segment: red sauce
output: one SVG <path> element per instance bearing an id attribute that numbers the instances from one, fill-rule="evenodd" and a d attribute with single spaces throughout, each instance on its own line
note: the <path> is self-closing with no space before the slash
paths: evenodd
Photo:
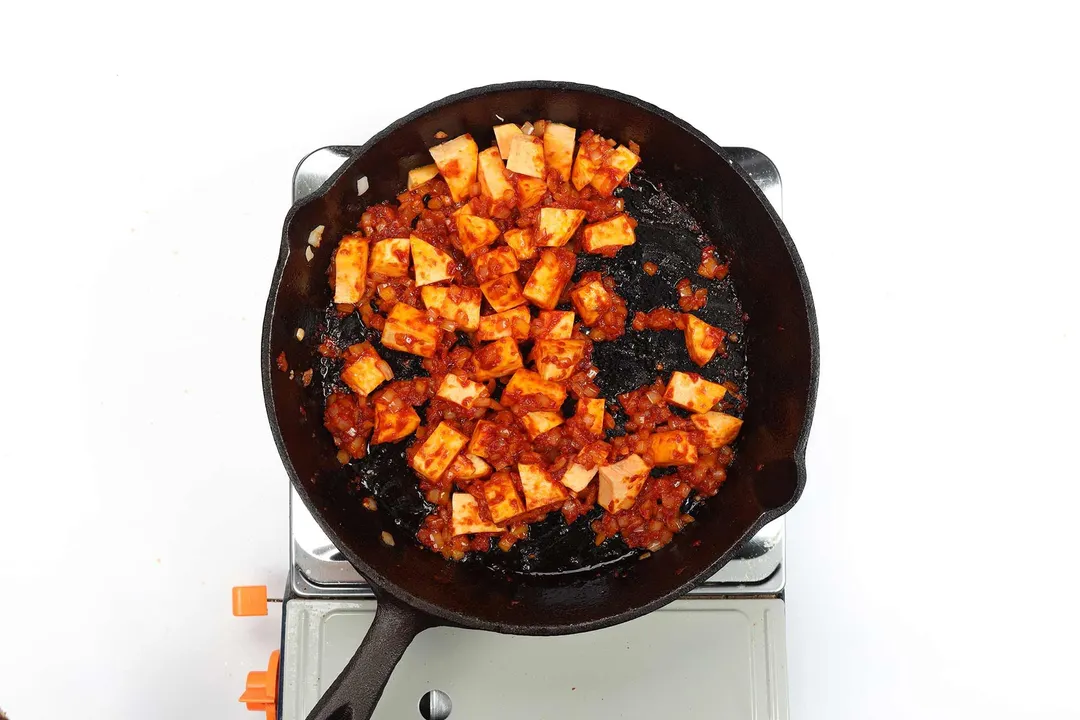
<path id="1" fill-rule="evenodd" d="M 330 432 L 336 446 L 348 454 L 353 459 L 363 458 L 366 454 L 367 444 L 374 426 L 374 417 L 373 408 L 367 403 L 365 398 L 348 393 L 334 392 L 327 399 L 324 414 L 324 426 Z"/>

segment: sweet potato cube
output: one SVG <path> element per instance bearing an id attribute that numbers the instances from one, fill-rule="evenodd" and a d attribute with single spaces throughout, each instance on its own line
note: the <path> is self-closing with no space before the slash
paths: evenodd
<path id="1" fill-rule="evenodd" d="M 375 399 L 374 406 L 374 429 L 371 439 L 372 445 L 399 441 L 411 434 L 417 429 L 420 423 L 420 418 L 413 407 L 408 405 L 403 405 L 396 410 L 391 410 L 391 404 L 380 396 Z"/>
<path id="2" fill-rule="evenodd" d="M 563 404 L 566 398 L 567 391 L 562 384 L 556 382 L 544 380 L 538 373 L 525 369 L 518 369 L 504 388 L 500 401 L 503 406 L 512 406 L 521 402 L 526 398 L 533 396 L 535 402 L 544 409 L 559 410 Z"/>
<path id="3" fill-rule="evenodd" d="M 381 359 L 370 343 L 364 342 L 352 348 L 358 349 L 360 354 L 355 361 L 346 365 L 341 373 L 341 378 L 352 391 L 361 395 L 368 395 L 388 379 L 379 368 Z"/>
<path id="4" fill-rule="evenodd" d="M 607 220 L 585 226 L 582 236 L 581 246 L 584 251 L 595 254 L 609 254 L 621 247 L 634 244 L 636 240 L 634 228 L 625 214 L 619 214 Z"/>
<path id="5" fill-rule="evenodd" d="M 686 315 L 687 322 L 684 334 L 687 350 L 693 362 L 700 366 L 707 364 L 722 345 L 726 335 L 724 331 L 703 321 L 691 314 Z"/>
<path id="6" fill-rule="evenodd" d="M 451 286 L 426 286 L 421 288 L 421 296 L 426 308 L 434 312 L 437 316 L 455 323 L 459 329 L 469 332 L 475 331 L 479 325 L 481 300 L 481 291 L 477 288 L 469 286 L 449 285 Z"/>
<path id="7" fill-rule="evenodd" d="M 488 396 L 488 390 L 484 385 L 459 376 L 451 372 L 446 374 L 436 393 L 437 396 L 462 407 L 467 410 L 471 410 L 475 405 L 477 399 Z"/>
<path id="8" fill-rule="evenodd" d="M 498 149 L 493 147 L 480 152 L 478 158 L 479 167 L 478 176 L 482 195 L 496 201 L 503 199 L 508 195 L 514 195 L 513 187 L 507 177 L 503 161 L 500 157 Z"/>
<path id="9" fill-rule="evenodd" d="M 541 308 L 549 310 L 554 309 L 558 302 L 563 289 L 572 276 L 576 262 L 575 254 L 563 248 L 543 250 L 538 262 L 526 283 L 523 293 L 525 297 Z"/>
<path id="10" fill-rule="evenodd" d="M 690 419 L 698 429 L 704 433 L 707 444 L 714 449 L 734 442 L 744 422 L 740 419 L 720 412 L 708 412 L 706 413 L 692 415 Z"/>
<path id="11" fill-rule="evenodd" d="M 415 284 L 419 287 L 449 279 L 453 277 L 456 264 L 450 255 L 417 237 L 412 235 L 410 242 L 414 271 Z"/>
<path id="12" fill-rule="evenodd" d="M 516 255 L 512 248 L 505 246 L 499 246 L 477 256 L 474 262 L 475 273 L 478 280 L 482 282 L 519 270 L 519 263 Z"/>
<path id="13" fill-rule="evenodd" d="M 448 186 L 454 201 L 459 202 L 469 197 L 472 185 L 477 181 L 478 147 L 471 135 L 466 133 L 429 149 L 431 156 Z"/>
<path id="14" fill-rule="evenodd" d="M 615 189 L 638 163 L 640 158 L 624 146 L 620 146 L 605 156 L 600 166 L 591 179 L 590 183 L 594 189 L 603 195 L 611 195 Z"/>
<path id="15" fill-rule="evenodd" d="M 540 210 L 537 229 L 534 235 L 536 245 L 544 247 L 560 247 L 566 244 L 586 217 L 585 211 L 545 207 Z"/>
<path id="16" fill-rule="evenodd" d="M 501 532 L 501 528 L 482 517 L 477 500 L 470 493 L 454 493 L 451 498 L 452 511 L 451 520 L 451 530 L 453 536 L 478 533 Z"/>
<path id="17" fill-rule="evenodd" d="M 601 441 L 596 441 L 585 446 L 574 458 L 561 480 L 566 487 L 574 492 L 579 492 L 585 488 L 596 474 L 600 465 L 606 464 L 610 455 L 611 447 L 608 443 Z"/>
<path id="18" fill-rule="evenodd" d="M 472 360 L 475 364 L 473 375 L 476 380 L 482 381 L 511 374 L 523 367 L 523 360 L 516 342 L 509 336 L 480 347 L 474 352 Z"/>
<path id="19" fill-rule="evenodd" d="M 611 151 L 602 137 L 586 132 L 579 145 L 572 170 L 571 181 L 575 188 L 579 191 L 590 183 L 601 164 L 603 157 Z"/>
<path id="20" fill-rule="evenodd" d="M 656 432 L 650 436 L 650 453 L 655 466 L 667 466 L 690 465 L 696 463 L 698 458 L 697 447 L 692 444 L 690 435 L 687 431 L 670 431 Z"/>
<path id="21" fill-rule="evenodd" d="M 582 419 L 584 427 L 590 432 L 598 437 L 604 436 L 604 423 L 605 401 L 603 398 L 582 398 L 578 400 L 575 410 L 575 416 Z"/>
<path id="22" fill-rule="evenodd" d="M 560 484 L 553 480 L 550 473 L 540 464 L 524 464 L 518 463 L 518 469 L 525 498 L 526 509 L 530 511 L 551 506 L 565 501 L 568 496 L 566 489 Z"/>
<path id="23" fill-rule="evenodd" d="M 385 347 L 426 357 L 433 357 L 441 334 L 441 329 L 437 324 L 429 320 L 425 312 L 399 301 L 392 309 L 387 317 L 382 334 L 381 341 Z"/>
<path id="24" fill-rule="evenodd" d="M 511 140 L 509 155 L 507 159 L 506 166 L 509 171 L 536 178 L 543 178 L 545 170 L 544 149 L 542 138 L 520 134 Z"/>
<path id="25" fill-rule="evenodd" d="M 593 280 L 588 283 L 572 290 L 570 296 L 572 302 L 584 324 L 591 327 L 614 303 L 611 295 L 600 280 Z"/>
<path id="26" fill-rule="evenodd" d="M 390 238 L 376 242 L 371 246 L 369 272 L 389 277 L 406 277 L 408 273 L 411 251 L 409 238 Z"/>
<path id="27" fill-rule="evenodd" d="M 484 494 L 489 512 L 493 521 L 497 524 L 503 525 L 513 518 L 525 512 L 525 506 L 514 484 L 511 473 L 507 471 L 496 472 L 483 486 Z"/>
<path id="28" fill-rule="evenodd" d="M 503 234 L 504 239 L 519 260 L 523 260 L 531 258 L 535 255 L 536 251 L 535 244 L 533 241 L 533 234 L 531 229 L 508 229 Z"/>
<path id="29" fill-rule="evenodd" d="M 526 414 L 520 419 L 530 439 L 534 439 L 543 433 L 555 428 L 564 423 L 564 420 L 558 412 L 552 411 L 534 411 Z"/>
<path id="30" fill-rule="evenodd" d="M 570 181 L 573 154 L 575 143 L 576 129 L 560 123 L 554 123 L 548 122 L 546 127 L 543 139 L 546 165 L 557 170 L 563 181 Z"/>
<path id="31" fill-rule="evenodd" d="M 727 392 L 722 385 L 708 381 L 695 373 L 685 373 L 677 371 L 672 374 L 663 396 L 666 402 L 683 408 L 695 413 L 704 413 L 712 409 Z"/>
<path id="32" fill-rule="evenodd" d="M 547 185 L 543 179 L 526 176 L 519 176 L 516 180 L 518 204 L 518 208 L 523 210 L 531 207 L 542 201 L 547 192 Z"/>
<path id="33" fill-rule="evenodd" d="M 530 331 L 532 337 L 537 340 L 546 339 L 569 339 L 572 334 L 575 317 L 575 313 L 571 311 L 557 311 L 541 310 L 532 325 Z"/>
<path id="34" fill-rule="evenodd" d="M 413 169 L 408 172 L 407 185 L 407 189 L 411 190 L 435 178 L 440 173 L 436 164 L 430 164 Z"/>
<path id="35" fill-rule="evenodd" d="M 509 157 L 511 143 L 513 138 L 524 134 L 518 125 L 511 123 L 506 123 L 493 128 L 501 159 L 505 160 Z"/>
<path id="36" fill-rule="evenodd" d="M 489 475 L 492 471 L 492 467 L 479 457 L 462 451 L 454 460 L 446 472 L 446 477 L 452 481 L 477 479 Z"/>
<path id="37" fill-rule="evenodd" d="M 487 458 L 494 443 L 498 442 L 500 437 L 499 430 L 499 426 L 493 422 L 484 420 L 479 420 L 475 427 L 468 448 L 468 453 L 481 458 Z"/>
<path id="38" fill-rule="evenodd" d="M 413 457 L 411 467 L 428 480 L 437 480 L 444 473 L 461 450 L 470 439 L 444 422 L 440 422 L 433 432 L 426 438 L 419 449 Z"/>
<path id="39" fill-rule="evenodd" d="M 526 303 L 526 299 L 516 274 L 509 273 L 492 280 L 482 283 L 480 287 L 492 308 L 498 313 Z"/>
<path id="40" fill-rule="evenodd" d="M 555 381 L 564 381 L 569 379 L 574 373 L 578 364 L 584 356 L 585 340 L 554 340 L 546 339 L 536 341 L 533 351 L 533 356 L 537 371 L 544 380 Z"/>
<path id="41" fill-rule="evenodd" d="M 650 472 L 650 468 L 639 455 L 632 454 L 616 463 L 600 466 L 599 471 L 598 504 L 612 514 L 632 507 Z"/>
<path id="42" fill-rule="evenodd" d="M 519 342 L 529 339 L 530 323 L 530 314 L 528 308 L 524 306 L 519 306 L 509 310 L 481 317 L 476 339 L 485 342 L 509 337 Z"/>
<path id="43" fill-rule="evenodd" d="M 360 235 L 349 235 L 342 239 L 335 253 L 334 286 L 334 302 L 338 304 L 357 304 L 365 292 L 369 253 L 369 242 Z"/>
<path id="44" fill-rule="evenodd" d="M 462 214 L 455 217 L 456 228 L 461 242 L 463 252 L 467 255 L 494 242 L 499 237 L 499 229 L 492 220 L 471 214 Z"/>

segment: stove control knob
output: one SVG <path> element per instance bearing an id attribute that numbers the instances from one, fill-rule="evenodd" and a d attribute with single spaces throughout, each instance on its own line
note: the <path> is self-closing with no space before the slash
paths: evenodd
<path id="1" fill-rule="evenodd" d="M 279 651 L 272 651 L 266 671 L 253 671 L 248 673 L 244 693 L 240 696 L 239 701 L 246 704 L 247 709 L 251 711 L 264 712 L 267 720 L 276 720 L 276 703 L 278 683 L 278 672 L 280 656 Z"/>
<path id="2" fill-rule="evenodd" d="M 253 616 L 266 616 L 268 612 L 268 598 L 266 586 L 237 586 L 232 588 L 232 599 L 233 615 L 238 617 Z"/>

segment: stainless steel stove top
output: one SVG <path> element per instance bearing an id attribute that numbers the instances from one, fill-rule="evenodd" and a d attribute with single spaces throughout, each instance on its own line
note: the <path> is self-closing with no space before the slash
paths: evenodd
<path id="1" fill-rule="evenodd" d="M 315 598 L 364 598 L 373 596 L 365 581 L 333 545 L 293 489 L 290 496 L 291 567 L 290 590 L 295 596 Z M 691 593 L 708 597 L 749 595 L 762 596 L 781 596 L 784 588 L 784 519 L 780 518 L 765 527 L 743 547 L 737 556 L 708 581 Z M 342 147 L 326 147 L 308 154 L 298 166 L 293 176 L 293 200 L 297 201 L 318 190 L 341 166 L 349 157 Z M 750 148 L 726 148 L 728 154 L 744 168 L 778 212 L 782 214 L 782 188 L 779 174 L 774 164 L 763 154 Z"/>

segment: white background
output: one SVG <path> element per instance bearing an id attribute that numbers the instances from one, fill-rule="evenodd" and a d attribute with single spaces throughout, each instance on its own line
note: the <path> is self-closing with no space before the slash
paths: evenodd
<path id="1" fill-rule="evenodd" d="M 277 619 L 232 619 L 228 595 L 233 584 L 283 585 L 287 555 L 286 480 L 267 428 L 258 378 L 260 321 L 295 164 L 307 151 L 331 143 L 359 143 L 410 110 L 465 87 L 515 79 L 569 79 L 623 90 L 667 108 L 723 144 L 755 146 L 770 155 L 783 173 L 786 220 L 809 271 L 821 327 L 822 369 L 805 496 L 790 516 L 787 596 L 790 687 L 793 718 L 1080 718 L 1076 554 L 1078 302 L 1076 204 L 1078 195 L 1077 24 L 1060 3 L 792 4 L 740 3 L 737 11 L 666 1 L 638 10 L 627 4 L 501 3 L 490 7 L 293 4 L 281 12 L 269 4 L 21 3 L 5 8 L 0 26 L 0 202 L 3 232 L 0 481 L 0 705 L 16 720 L 35 718 L 248 718 L 237 698 L 247 670 L 262 667 L 278 639 Z"/>

